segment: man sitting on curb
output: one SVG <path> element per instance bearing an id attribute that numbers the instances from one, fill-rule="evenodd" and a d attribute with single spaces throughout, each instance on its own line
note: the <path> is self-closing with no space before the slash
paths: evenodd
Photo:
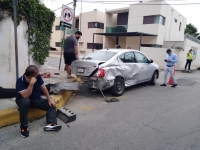
<path id="1" fill-rule="evenodd" d="M 61 125 L 57 125 L 56 110 L 56 106 L 55 102 L 51 99 L 43 80 L 39 74 L 37 67 L 33 65 L 30 65 L 26 70 L 23 76 L 18 79 L 16 83 L 16 89 L 17 93 L 16 102 L 19 107 L 20 115 L 20 119 L 21 127 L 20 125 L 21 131 L 21 136 L 23 137 L 27 137 L 29 136 L 28 125 L 27 116 L 28 118 L 28 109 L 31 108 L 36 108 L 41 109 L 47 111 L 46 116 L 47 125 L 44 128 L 45 131 L 57 131 L 61 129 Z M 40 89 L 42 90 L 47 99 L 42 99 L 40 95 Z"/>

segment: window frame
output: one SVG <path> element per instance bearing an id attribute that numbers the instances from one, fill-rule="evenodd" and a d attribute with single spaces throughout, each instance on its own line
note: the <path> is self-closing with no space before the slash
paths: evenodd
<path id="1" fill-rule="evenodd" d="M 88 22 L 88 28 L 93 28 L 104 29 L 104 23 L 96 22 Z"/>
<path id="2" fill-rule="evenodd" d="M 139 52 L 134 52 L 136 59 L 138 63 L 148 63 L 149 60 L 148 57 L 147 57 L 143 54 Z M 136 54 L 137 54 L 137 53 L 144 56 L 147 60 L 147 62 L 139 62 L 139 61 Z"/>
<path id="3" fill-rule="evenodd" d="M 143 16 L 143 25 L 152 24 L 159 24 L 165 26 L 165 22 L 166 18 L 164 16 L 160 15 L 152 15 L 148 16 Z M 158 17 L 159 17 L 159 19 L 158 23 L 155 22 L 155 18 Z M 153 20 L 149 21 L 148 21 L 148 18 Z"/>
<path id="4" fill-rule="evenodd" d="M 55 47 L 61 47 L 60 43 L 61 45 L 61 42 L 60 42 L 55 42 Z M 57 46 L 58 44 L 59 46 Z"/>
<path id="5" fill-rule="evenodd" d="M 179 26 L 179 31 L 181 31 L 182 23 L 180 21 Z"/>
<path id="6" fill-rule="evenodd" d="M 129 51 L 131 52 L 126 52 L 118 56 L 118 59 L 122 62 L 126 64 L 129 63 L 137 63 L 137 61 L 134 51 Z M 124 61 L 125 59 L 125 54 L 128 53 L 132 53 L 134 57 L 135 61 L 131 62 L 125 62 L 127 61 L 124 62 L 120 57 L 124 55 Z"/>

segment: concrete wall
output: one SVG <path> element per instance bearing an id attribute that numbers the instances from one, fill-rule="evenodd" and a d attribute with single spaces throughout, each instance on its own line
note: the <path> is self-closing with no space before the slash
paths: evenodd
<path id="1" fill-rule="evenodd" d="M 159 65 L 160 69 L 164 69 L 166 65 L 166 62 L 165 64 L 164 60 L 166 56 L 166 49 L 164 48 L 153 48 L 145 47 L 141 47 L 141 52 L 143 52 L 148 58 L 152 59 L 155 63 Z M 173 53 L 177 54 L 177 55 L 179 59 L 179 52 L 176 50 L 172 50 Z M 183 69 L 181 68 L 180 67 L 179 61 L 176 65 L 176 69 Z"/>
<path id="2" fill-rule="evenodd" d="M 185 39 L 185 42 L 184 51 L 181 51 L 179 55 L 179 60 L 181 69 L 182 68 L 184 68 L 186 61 L 186 56 L 188 52 L 191 48 L 194 49 L 194 47 L 197 51 L 197 54 L 195 58 L 192 62 L 191 67 L 192 69 L 196 69 L 196 68 L 200 67 L 200 50 L 199 52 L 200 48 L 200 44 L 199 44 L 188 39 Z"/>
<path id="3" fill-rule="evenodd" d="M 4 88 L 15 88 L 16 79 L 15 54 L 14 33 L 14 26 L 13 22 L 11 18 L 5 15 L 5 18 L 1 21 L 0 22 L 0 46 L 1 44 L 0 51 L 0 66 L 1 70 L 0 75 L 0 86 Z M 43 66 L 37 64 L 28 54 L 29 47 L 27 41 L 27 35 L 26 33 L 27 29 L 27 25 L 26 21 L 22 21 L 18 27 L 17 29 L 18 31 L 18 64 L 19 64 L 18 68 L 19 72 L 19 76 L 22 76 L 25 70 L 30 64 L 34 64 L 38 66 L 40 70 L 41 74 L 42 73 L 46 72 L 48 65 L 47 63 Z"/>
<path id="4" fill-rule="evenodd" d="M 200 44 L 197 43 L 187 39 L 185 39 L 184 46 L 184 51 L 178 51 L 174 49 L 173 52 L 177 54 L 178 58 L 178 63 L 176 65 L 176 69 L 183 70 L 184 70 L 185 65 L 186 61 L 186 57 L 188 52 L 191 48 L 197 50 L 197 54 L 195 58 L 192 62 L 191 67 L 191 69 L 198 69 L 196 68 L 200 67 Z M 149 58 L 153 59 L 155 63 L 156 63 L 163 69 L 165 66 L 165 62 L 163 61 L 166 55 L 166 52 L 167 48 L 155 48 L 141 47 L 141 51 L 145 53 Z"/>

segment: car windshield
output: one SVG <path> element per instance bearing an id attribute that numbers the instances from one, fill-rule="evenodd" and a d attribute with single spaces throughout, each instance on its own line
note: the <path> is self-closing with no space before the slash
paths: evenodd
<path id="1" fill-rule="evenodd" d="M 116 54 L 116 52 L 106 51 L 97 51 L 93 52 L 83 57 L 83 60 L 92 60 L 107 61 L 108 60 Z"/>

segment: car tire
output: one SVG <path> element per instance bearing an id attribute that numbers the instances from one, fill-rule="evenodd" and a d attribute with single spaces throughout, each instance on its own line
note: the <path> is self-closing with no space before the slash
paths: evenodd
<path id="1" fill-rule="evenodd" d="M 116 77 L 114 83 L 114 84 L 110 89 L 111 94 L 115 96 L 120 96 L 124 93 L 125 89 L 125 86 L 124 79 L 120 77 Z"/>
<path id="2" fill-rule="evenodd" d="M 158 72 L 157 74 L 156 70 L 152 76 L 151 80 L 150 81 L 150 85 L 155 85 L 156 83 L 157 78 L 158 76 Z"/>

